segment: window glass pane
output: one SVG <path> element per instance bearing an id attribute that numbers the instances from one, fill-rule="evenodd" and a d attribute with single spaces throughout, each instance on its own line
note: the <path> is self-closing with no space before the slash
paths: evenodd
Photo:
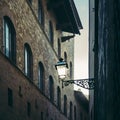
<path id="1" fill-rule="evenodd" d="M 29 1 L 32 6 L 32 0 L 29 0 Z"/>
<path id="2" fill-rule="evenodd" d="M 51 21 L 49 21 L 49 39 L 52 46 L 53 46 L 54 42 L 54 39 L 53 41 L 54 37 L 53 30 L 53 26 Z"/>
<path id="3" fill-rule="evenodd" d="M 58 109 L 61 109 L 61 92 L 59 87 L 57 87 L 57 101 Z"/>
<path id="4" fill-rule="evenodd" d="M 25 75 L 28 75 L 28 52 L 26 46 L 25 49 Z"/>
<path id="5" fill-rule="evenodd" d="M 42 3 L 42 0 L 38 0 L 38 19 L 41 25 L 44 26 L 44 15 Z"/>
<path id="6" fill-rule="evenodd" d="M 67 115 L 67 97 L 68 96 L 64 95 L 64 113 L 66 117 Z"/>
<path id="7" fill-rule="evenodd" d="M 16 63 L 16 33 L 12 22 L 9 17 L 5 16 L 4 17 L 4 42 L 3 40 L 4 46 L 4 52 L 7 57 L 14 63 Z"/>
<path id="8" fill-rule="evenodd" d="M 70 120 L 72 120 L 72 102 L 70 102 Z"/>
<path id="9" fill-rule="evenodd" d="M 8 105 L 12 107 L 13 105 L 13 93 L 11 89 L 9 87 L 8 90 Z"/>
<path id="10" fill-rule="evenodd" d="M 9 28 L 7 23 L 5 23 L 5 53 L 8 58 L 9 56 L 9 50 L 10 52 L 9 44 L 9 40 L 10 42 L 9 37 L 10 39 L 9 32 L 10 34 Z"/>
<path id="11" fill-rule="evenodd" d="M 64 59 L 67 63 L 67 54 L 68 53 L 64 52 Z"/>
<path id="12" fill-rule="evenodd" d="M 60 59 L 61 55 L 61 43 L 59 38 L 58 40 L 58 56 Z"/>
<path id="13" fill-rule="evenodd" d="M 33 59 L 31 50 L 29 45 L 26 43 L 25 46 L 24 50 L 25 48 L 24 53 L 25 56 L 24 57 L 25 71 L 25 75 L 31 79 L 33 79 Z"/>
<path id="14" fill-rule="evenodd" d="M 38 80 L 39 84 L 38 85 L 40 86 L 38 86 L 43 92 L 44 90 L 44 68 L 42 63 L 40 61 L 39 66 L 38 70 L 39 68 L 38 73 Z"/>
<path id="15" fill-rule="evenodd" d="M 38 0 L 38 18 L 40 23 L 42 23 L 42 11 L 41 0 Z"/>
<path id="16" fill-rule="evenodd" d="M 70 62 L 70 78 L 72 78 L 72 62 Z"/>
<path id="17" fill-rule="evenodd" d="M 52 76 L 50 76 L 49 79 L 49 86 L 50 98 L 51 101 L 54 102 L 54 84 Z"/>
<path id="18" fill-rule="evenodd" d="M 31 112 L 31 106 L 30 102 L 27 102 L 27 115 L 30 116 Z"/>

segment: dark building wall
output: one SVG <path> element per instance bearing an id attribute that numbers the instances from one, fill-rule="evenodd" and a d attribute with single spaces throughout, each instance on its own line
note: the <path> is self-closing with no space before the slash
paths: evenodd
<path id="1" fill-rule="evenodd" d="M 99 1 L 100 2 L 96 1 L 96 10 L 98 9 L 98 11 L 96 11 L 96 35 L 96 47 L 95 58 L 96 56 L 95 61 L 95 79 L 96 77 L 95 86 L 95 120 L 119 120 L 120 116 L 120 103 L 119 105 L 120 97 L 119 93 L 120 91 L 120 56 L 119 58 L 120 52 L 120 7 L 120 2 L 119 0 L 113 1 L 115 0 L 108 1 L 110 0 L 102 0 L 104 1 L 99 0 Z"/>
<path id="2" fill-rule="evenodd" d="M 43 115 L 43 119 L 47 119 L 45 120 L 52 119 L 59 120 L 68 119 L 66 117 L 58 112 L 60 112 L 55 105 L 52 104 L 49 99 L 40 92 L 37 86 L 34 85 L 33 82 L 30 81 L 25 78 L 27 77 L 23 75 L 21 71 L 11 63 L 10 63 L 8 59 L 0 53 L 0 93 L 0 99 L 0 119 L 3 120 L 11 119 L 18 120 L 28 120 L 33 119 L 37 120 L 41 119 L 42 120 L 42 117 L 41 112 Z M 9 97 L 8 93 L 8 89 L 12 90 L 12 97 L 13 101 L 12 105 L 9 105 L 8 98 Z M 30 111 L 30 115 L 28 115 L 28 110 L 27 103 L 30 103 L 31 109 Z M 8 70 L 9 67 L 9 72 Z"/>

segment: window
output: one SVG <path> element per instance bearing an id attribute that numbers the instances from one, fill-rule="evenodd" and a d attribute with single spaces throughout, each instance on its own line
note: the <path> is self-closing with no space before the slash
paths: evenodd
<path id="1" fill-rule="evenodd" d="M 24 46 L 24 51 L 25 51 L 24 55 L 26 56 L 24 56 L 25 62 L 25 74 L 28 78 L 33 79 L 33 61 L 32 52 L 30 46 L 26 43 Z"/>
<path id="2" fill-rule="evenodd" d="M 30 102 L 27 102 L 27 114 L 30 118 L 31 110 L 31 106 Z"/>
<path id="3" fill-rule="evenodd" d="M 67 97 L 68 96 L 64 95 L 64 115 L 67 116 Z"/>
<path id="4" fill-rule="evenodd" d="M 57 104 L 59 111 L 61 108 L 61 92 L 59 87 L 57 87 Z"/>
<path id="5" fill-rule="evenodd" d="M 50 76 L 49 79 L 49 86 L 50 98 L 51 101 L 54 102 L 54 84 L 52 76 Z"/>
<path id="6" fill-rule="evenodd" d="M 49 21 L 49 39 L 52 46 L 53 48 L 54 43 L 54 39 L 53 41 L 54 37 L 53 30 L 53 26 L 51 21 Z"/>
<path id="7" fill-rule="evenodd" d="M 70 62 L 70 78 L 72 78 L 72 62 Z"/>
<path id="8" fill-rule="evenodd" d="M 8 90 L 8 105 L 12 107 L 13 107 L 13 93 L 11 89 L 9 87 Z"/>
<path id="9" fill-rule="evenodd" d="M 20 85 L 19 88 L 19 96 L 22 97 L 22 89 Z"/>
<path id="10" fill-rule="evenodd" d="M 32 6 L 32 0 L 29 0 L 29 2 Z"/>
<path id="11" fill-rule="evenodd" d="M 80 120 L 83 120 L 83 114 L 84 113 L 80 112 Z"/>
<path id="12" fill-rule="evenodd" d="M 64 52 L 64 59 L 67 63 L 67 54 L 68 53 Z"/>
<path id="13" fill-rule="evenodd" d="M 41 119 L 39 120 L 43 120 L 43 112 L 41 112 Z"/>
<path id="14" fill-rule="evenodd" d="M 61 42 L 59 38 L 58 41 L 58 57 L 61 58 Z"/>
<path id="15" fill-rule="evenodd" d="M 16 63 L 16 33 L 13 25 L 9 17 L 5 16 L 4 17 L 4 42 L 3 40 L 4 46 L 4 54 L 14 63 Z"/>
<path id="16" fill-rule="evenodd" d="M 74 120 L 76 120 L 76 106 L 74 106 Z"/>
<path id="17" fill-rule="evenodd" d="M 70 116 L 69 114 L 70 120 L 74 119 L 71 117 L 73 117 L 72 114 L 72 102 L 70 102 Z"/>
<path id="18" fill-rule="evenodd" d="M 45 87 L 45 83 L 44 79 L 45 79 L 44 67 L 42 63 L 43 62 L 39 62 L 38 75 L 38 84 L 40 85 L 38 85 L 42 92 L 44 92 Z"/>
<path id="19" fill-rule="evenodd" d="M 38 19 L 41 25 L 44 27 L 44 15 L 42 3 L 42 0 L 38 0 Z"/>

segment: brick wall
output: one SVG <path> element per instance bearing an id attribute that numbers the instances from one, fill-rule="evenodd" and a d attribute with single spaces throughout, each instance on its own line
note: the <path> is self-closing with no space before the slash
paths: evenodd
<path id="1" fill-rule="evenodd" d="M 14 66 L 13 68 L 13 64 L 0 53 L 0 89 L 1 87 L 0 94 L 0 98 L 1 96 L 0 103 L 1 107 L 0 108 L 0 119 L 3 120 L 11 119 L 18 120 L 22 120 L 33 119 L 33 118 L 37 120 L 41 118 L 41 112 L 43 112 L 43 115 L 44 119 L 51 119 L 49 118 L 60 120 L 66 119 L 63 114 L 59 114 L 59 110 L 56 107 L 56 106 L 51 103 L 48 98 L 44 96 L 32 82 L 26 79 L 26 75 L 25 77 L 20 70 Z M 10 88 L 12 90 L 13 94 L 13 103 L 12 107 L 8 105 L 8 88 Z M 27 103 L 28 101 L 31 105 L 31 112 L 29 117 L 27 114 Z M 21 93 L 20 90 L 20 86 L 21 88 Z M 9 67 L 9 72 L 8 70 Z M 4 107 L 3 105 L 4 103 Z"/>
<path id="2" fill-rule="evenodd" d="M 72 101 L 74 105 L 78 106 L 76 101 L 74 97 L 73 84 L 69 87 L 62 89 L 62 85 L 60 81 L 59 83 L 57 72 L 54 65 L 58 62 L 58 57 L 57 55 L 58 51 L 57 40 L 63 35 L 60 31 L 56 30 L 56 22 L 55 17 L 52 11 L 48 11 L 46 5 L 46 1 L 43 1 L 43 5 L 45 21 L 44 29 L 39 22 L 37 13 L 38 9 L 38 0 L 32 0 L 34 1 L 32 5 L 26 0 L 1 0 L 0 3 L 0 52 L 1 50 L 0 57 L 0 92 L 0 97 L 3 96 L 3 99 L 0 99 L 0 105 L 2 106 L 0 110 L 0 118 L 4 120 L 5 119 L 17 119 L 15 120 L 22 119 L 39 119 L 43 115 L 46 120 L 53 118 L 53 119 L 58 120 L 63 120 L 68 119 L 63 114 L 63 97 L 66 93 L 68 100 L 68 113 L 67 117 L 69 117 L 69 102 Z M 3 29 L 4 31 L 3 22 L 3 16 L 8 16 L 11 20 L 15 28 L 16 34 L 16 47 L 17 51 L 16 55 L 17 61 L 16 66 L 14 65 L 3 55 L 4 51 L 3 42 Z M 33 78 L 32 83 L 24 74 L 24 46 L 25 42 L 29 44 L 31 48 L 33 56 Z M 61 44 L 62 48 L 62 56 L 64 59 L 64 52 L 67 52 L 68 60 L 68 65 L 71 60 L 74 67 L 74 42 L 75 41 L 71 40 Z M 45 71 L 45 93 L 43 94 L 38 88 L 38 64 L 40 61 L 43 63 Z M 54 103 L 49 102 L 49 78 L 50 74 L 53 78 L 54 82 Z M 54 36 L 54 46 L 52 47 L 49 41 L 49 21 L 51 20 L 53 24 Z M 61 111 L 56 107 L 57 101 L 57 87 L 59 86 L 61 90 Z M 8 106 L 8 87 L 13 93 L 13 108 Z M 31 115 L 29 118 L 27 115 L 27 103 L 31 103 Z M 19 94 L 20 88 L 22 94 Z M 79 111 L 77 114 L 79 120 Z M 68 72 L 68 79 L 69 77 L 69 70 Z"/>

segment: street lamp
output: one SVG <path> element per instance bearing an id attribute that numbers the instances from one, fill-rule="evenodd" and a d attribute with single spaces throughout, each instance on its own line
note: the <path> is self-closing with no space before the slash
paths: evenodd
<path id="1" fill-rule="evenodd" d="M 59 79 L 62 81 L 62 87 L 67 86 L 70 84 L 75 84 L 83 88 L 91 90 L 94 89 L 94 78 L 83 79 L 73 80 L 65 80 L 65 79 L 67 75 L 67 73 L 68 65 L 66 61 L 63 61 L 63 59 L 61 57 L 57 63 L 56 65 L 55 63 L 55 67 L 58 72 Z"/>

